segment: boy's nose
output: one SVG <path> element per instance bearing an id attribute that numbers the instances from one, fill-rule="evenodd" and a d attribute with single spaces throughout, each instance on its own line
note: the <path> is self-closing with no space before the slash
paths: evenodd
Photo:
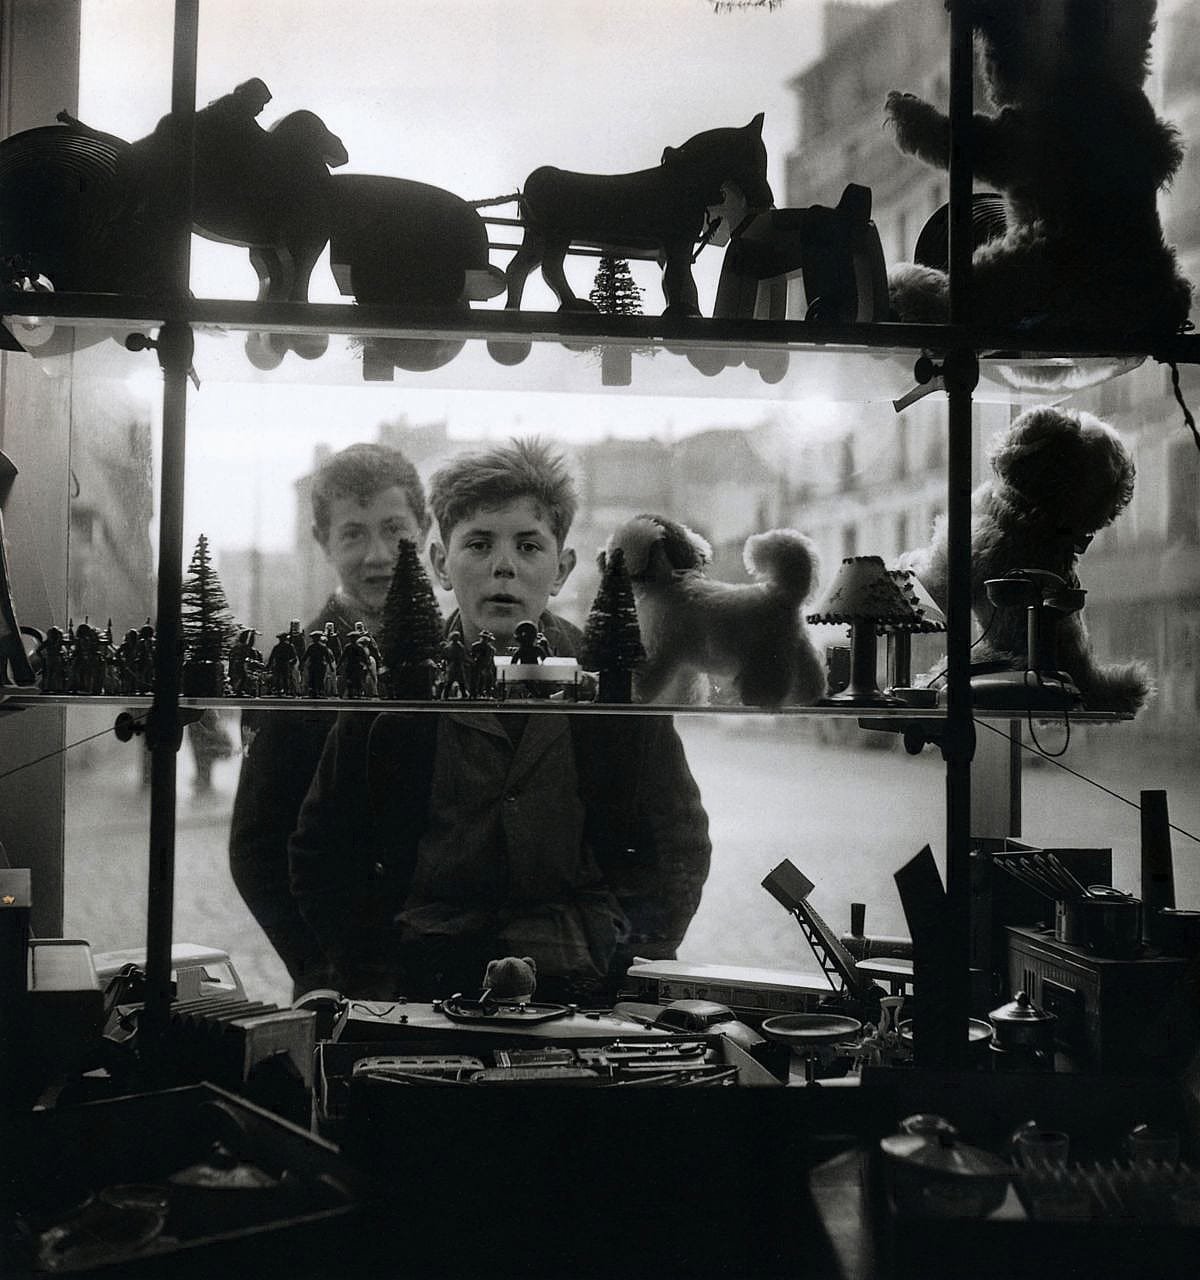
<path id="1" fill-rule="evenodd" d="M 391 565 L 395 560 L 397 552 L 397 540 L 380 532 L 372 533 L 365 559 L 372 563 Z"/>
<path id="2" fill-rule="evenodd" d="M 515 576 L 515 563 L 509 552 L 504 549 L 499 549 L 493 554 L 492 567 L 493 576 L 510 578 Z"/>

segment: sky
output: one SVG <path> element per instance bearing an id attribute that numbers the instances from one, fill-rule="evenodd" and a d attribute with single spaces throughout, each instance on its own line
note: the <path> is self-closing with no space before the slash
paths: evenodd
<path id="1" fill-rule="evenodd" d="M 705 0 L 328 0 L 202 0 L 197 100 L 200 106 L 256 75 L 275 95 L 258 120 L 265 126 L 301 107 L 315 111 L 344 142 L 351 161 L 341 172 L 379 173 L 431 183 L 473 200 L 515 191 L 539 164 L 611 174 L 655 165 L 665 145 L 677 145 L 703 129 L 745 123 L 762 110 L 772 185 L 782 195 L 784 155 L 795 146 L 798 113 L 787 82 L 821 52 L 822 4 L 817 0 L 784 0 L 780 6 L 719 13 Z M 381 386 L 317 387 L 320 361 L 308 368 L 291 355 L 265 388 L 209 379 L 191 399 L 189 490 L 207 495 L 204 513 L 189 499 L 188 530 L 205 523 L 215 546 L 250 543 L 249 510 L 269 547 L 290 527 L 290 479 L 308 469 L 316 440 L 345 443 L 374 434 L 375 423 L 405 413 L 414 421 L 446 418 L 452 435 L 504 435 L 549 423 L 587 439 L 610 434 L 680 434 L 718 424 L 748 425 L 762 417 L 761 404 L 590 396 L 579 398 L 441 392 L 446 377 L 423 375 L 419 395 Z M 169 108 L 173 6 L 165 0 L 84 0 L 79 115 L 90 125 L 132 140 L 148 133 Z M 244 249 L 195 240 L 192 289 L 205 297 L 253 298 L 258 285 Z M 315 269 L 309 299 L 342 302 L 325 258 Z M 720 266 L 721 249 L 705 252 L 696 270 L 704 309 Z M 651 313 L 662 306 L 654 264 L 633 264 Z M 535 276 L 526 291 L 524 309 L 555 309 L 555 300 Z M 595 261 L 577 258 L 569 266 L 577 291 L 586 295 Z M 266 431 L 274 433 L 267 450 L 254 443 Z M 290 370 L 302 384 L 283 390 Z M 508 256 L 494 250 L 491 261 L 502 267 Z M 225 495 L 219 511 L 210 495 Z"/>

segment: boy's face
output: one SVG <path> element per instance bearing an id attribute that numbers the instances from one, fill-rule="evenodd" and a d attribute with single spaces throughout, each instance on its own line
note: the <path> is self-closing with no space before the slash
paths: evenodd
<path id="1" fill-rule="evenodd" d="M 537 621 L 551 597 L 557 594 L 577 562 L 573 549 L 559 547 L 546 516 L 531 498 L 519 498 L 499 507 L 481 509 L 464 518 L 451 530 L 446 546 L 436 541 L 430 545 L 430 559 L 441 587 L 454 592 L 467 642 L 473 641 L 484 627 L 494 634 L 499 652 L 510 643 L 515 626 L 523 620 Z"/>
<path id="2" fill-rule="evenodd" d="M 330 520 L 328 537 L 322 545 L 337 575 L 340 592 L 351 605 L 361 608 L 364 613 L 377 616 L 382 610 L 390 584 L 399 540 L 406 537 L 421 546 L 423 539 L 417 515 L 413 512 L 407 493 L 399 486 L 393 486 L 379 492 L 365 502 L 353 495 L 338 495 L 329 500 Z"/>

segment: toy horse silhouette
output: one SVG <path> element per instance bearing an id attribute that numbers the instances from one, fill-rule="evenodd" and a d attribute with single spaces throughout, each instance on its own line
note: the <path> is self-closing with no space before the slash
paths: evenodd
<path id="1" fill-rule="evenodd" d="M 693 248 L 704 232 L 707 206 L 720 204 L 722 183 L 735 181 L 755 205 L 767 207 L 774 203 L 766 176 L 767 158 L 761 134 L 764 114 L 760 113 L 743 128 L 716 128 L 696 135 L 679 147 L 666 147 L 658 167 L 617 175 L 582 174 L 544 165 L 530 174 L 518 199 L 525 230 L 523 240 L 508 269 L 507 309 L 518 309 L 528 275 L 540 265 L 544 278 L 565 310 L 594 310 L 593 304 L 574 295 L 562 268 L 570 245 L 586 245 L 623 258 L 654 258 L 662 264 L 666 314 L 699 315 L 697 292 L 691 269 Z"/>

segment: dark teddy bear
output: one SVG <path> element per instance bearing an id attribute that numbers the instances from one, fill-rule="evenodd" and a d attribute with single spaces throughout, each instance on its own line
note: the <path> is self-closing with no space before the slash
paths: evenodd
<path id="1" fill-rule="evenodd" d="M 1135 463 L 1115 429 L 1088 413 L 1041 407 L 1026 411 L 993 440 L 988 456 L 995 476 L 977 486 L 972 496 L 971 606 L 977 622 L 988 634 L 972 656 L 979 660 L 1013 657 L 1018 667 L 1027 655 L 1026 617 L 1024 608 L 995 608 L 987 597 L 985 582 L 1020 569 L 1042 569 L 1058 575 L 1077 587 L 1076 564 L 1095 532 L 1111 523 L 1133 498 Z M 1082 613 L 1065 615 L 1058 633 L 1058 665 L 1074 679 L 1087 710 L 1133 713 L 1141 707 L 1152 690 L 1147 668 L 1137 661 L 1103 665 L 1095 661 Z M 931 543 L 900 558 L 902 567 L 913 570 L 941 608 L 948 604 L 946 518 L 936 522 Z"/>
<path id="2" fill-rule="evenodd" d="M 1192 292 L 1163 236 L 1155 198 L 1179 168 L 1183 150 L 1176 129 L 1157 117 L 1143 89 L 1154 22 L 1155 0 L 975 0 L 969 10 L 996 115 L 974 114 L 974 177 L 1004 193 L 1007 232 L 974 251 L 971 299 L 973 319 L 981 324 L 1117 332 L 1175 332 L 1187 320 Z M 900 148 L 939 168 L 948 168 L 950 135 L 947 115 L 918 97 L 893 91 L 885 104 Z M 902 321 L 940 323 L 948 319 L 948 278 L 943 270 L 902 262 L 888 274 L 892 312 Z"/>

